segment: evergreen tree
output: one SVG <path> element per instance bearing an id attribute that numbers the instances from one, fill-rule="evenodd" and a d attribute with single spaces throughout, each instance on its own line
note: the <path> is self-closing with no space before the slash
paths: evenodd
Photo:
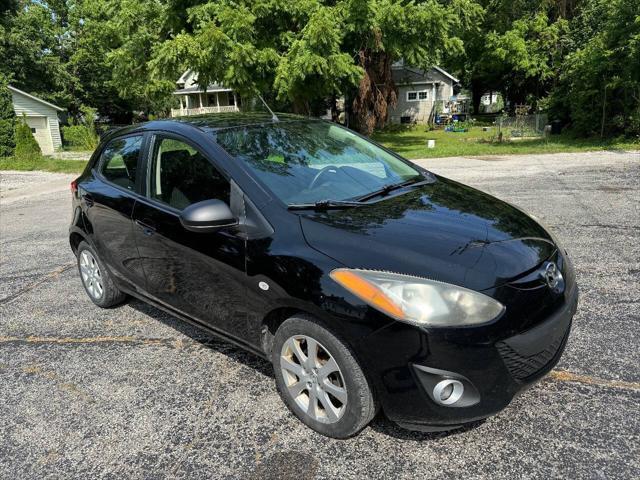
<path id="1" fill-rule="evenodd" d="M 15 145 L 14 135 L 15 123 L 15 113 L 13 108 L 12 97 L 11 93 L 7 87 L 8 83 L 6 77 L 0 73 L 0 157 L 11 156 L 13 153 Z"/>
<path id="2" fill-rule="evenodd" d="M 34 137 L 32 132 L 26 121 L 26 117 L 24 115 L 23 118 L 18 119 L 15 126 L 15 157 L 22 159 L 33 159 L 41 155 L 41 150 L 39 145 Z"/>

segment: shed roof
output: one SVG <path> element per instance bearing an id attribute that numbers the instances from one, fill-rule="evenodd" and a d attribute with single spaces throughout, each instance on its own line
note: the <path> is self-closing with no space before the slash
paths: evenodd
<path id="1" fill-rule="evenodd" d="M 44 100 L 27 93 L 14 87 L 10 85 L 7 86 L 9 90 L 14 92 L 25 96 L 33 100 L 43 104 L 49 107 L 53 108 L 58 111 L 64 111 L 65 109 L 57 106 Z"/>

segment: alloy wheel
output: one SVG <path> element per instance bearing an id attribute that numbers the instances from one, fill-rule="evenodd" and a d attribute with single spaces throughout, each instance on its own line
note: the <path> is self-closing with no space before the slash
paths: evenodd
<path id="1" fill-rule="evenodd" d="M 88 292 L 94 299 L 99 300 L 102 296 L 104 291 L 100 269 L 97 261 L 90 251 L 86 250 L 83 250 L 80 256 L 80 271 L 83 283 Z"/>
<path id="2" fill-rule="evenodd" d="M 280 363 L 283 377 L 287 392 L 293 399 L 298 407 L 309 417 L 321 423 L 334 423 L 340 420 L 345 411 L 348 397 L 346 386 L 343 375 L 335 359 L 325 347 L 316 340 L 306 335 L 297 335 L 289 338 L 283 345 L 281 352 Z"/>

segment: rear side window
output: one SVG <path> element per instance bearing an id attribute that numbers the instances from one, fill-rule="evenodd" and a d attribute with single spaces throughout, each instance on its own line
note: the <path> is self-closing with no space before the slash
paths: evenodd
<path id="1" fill-rule="evenodd" d="M 230 184 L 210 162 L 196 149 L 190 145 L 177 139 L 159 137 L 152 162 L 149 181 L 149 197 L 181 210 L 194 203 L 211 199 L 218 199 L 229 203 L 230 191 Z"/>
<path id="2" fill-rule="evenodd" d="M 113 183 L 130 190 L 135 190 L 137 168 L 139 155 L 142 144 L 142 135 L 138 135 L 122 138 L 118 138 L 109 142 L 101 155 L 102 174 L 108 180 Z"/>

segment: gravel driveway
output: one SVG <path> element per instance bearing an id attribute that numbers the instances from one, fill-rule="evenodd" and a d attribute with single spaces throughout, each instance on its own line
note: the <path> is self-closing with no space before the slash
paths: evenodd
<path id="1" fill-rule="evenodd" d="M 81 287 L 67 239 L 70 205 L 68 182 L 74 177 L 33 174 L 32 179 L 1 173 L 0 238 L 0 479 L 82 478 L 306 478 L 640 478 L 640 153 L 596 153 L 440 159 L 419 162 L 433 171 L 474 186 L 519 205 L 548 224 L 567 247 L 574 260 L 581 290 L 581 301 L 565 355 L 551 375 L 519 396 L 507 410 L 483 423 L 451 433 L 425 434 L 403 431 L 380 416 L 356 438 L 344 441 L 327 439 L 304 427 L 285 409 L 276 392 L 270 364 L 192 328 L 154 308 L 133 300 L 119 308 L 104 311 L 92 305 Z"/>

